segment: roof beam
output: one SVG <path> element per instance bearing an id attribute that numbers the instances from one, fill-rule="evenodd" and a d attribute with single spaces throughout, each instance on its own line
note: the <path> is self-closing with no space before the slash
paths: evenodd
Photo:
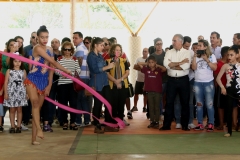
<path id="1" fill-rule="evenodd" d="M 239 1 L 237 0 L 161 0 L 161 2 L 206 2 L 223 1 Z M 129 2 L 134 2 L 132 3 L 141 2 L 157 2 L 157 0 L 113 0 L 113 2 L 124 2 L 122 3 Z M 0 0 L 0 2 L 41 2 L 40 0 Z M 70 2 L 70 0 L 42 0 L 42 2 L 50 2 L 51 3 L 56 2 L 60 3 L 59 2 L 63 3 L 66 2 Z M 102 2 L 105 0 L 86 0 L 89 2 Z M 76 2 L 87 2 L 83 0 L 82 0 L 76 0 Z"/>

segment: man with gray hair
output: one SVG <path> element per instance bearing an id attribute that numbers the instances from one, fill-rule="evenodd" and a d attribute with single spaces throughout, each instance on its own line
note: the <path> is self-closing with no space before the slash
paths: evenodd
<path id="1" fill-rule="evenodd" d="M 181 118 L 182 130 L 183 130 L 187 131 L 191 129 L 188 128 L 189 114 L 189 80 L 188 73 L 189 75 L 191 56 L 190 51 L 183 48 L 183 44 L 184 40 L 183 36 L 180 34 L 175 34 L 172 40 L 173 49 L 169 50 L 166 54 L 164 58 L 164 65 L 167 69 L 168 78 L 166 92 L 166 103 L 164 119 L 163 127 L 160 128 L 160 130 L 170 130 L 171 128 L 171 123 L 173 118 L 174 102 L 175 99 L 178 93 L 179 96 L 182 108 L 181 114 Z"/>

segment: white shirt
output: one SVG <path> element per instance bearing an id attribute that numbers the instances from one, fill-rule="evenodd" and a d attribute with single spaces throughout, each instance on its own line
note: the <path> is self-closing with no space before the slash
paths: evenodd
<path id="1" fill-rule="evenodd" d="M 208 64 L 203 58 L 200 58 L 196 57 L 197 69 L 195 71 L 195 81 L 198 82 L 209 82 L 213 80 L 214 79 L 213 75 L 213 71 Z M 212 63 L 217 63 L 217 62 L 216 58 L 214 54 L 213 54 L 209 57 L 209 61 Z"/>
<path id="2" fill-rule="evenodd" d="M 195 74 L 193 70 L 190 68 L 188 76 L 189 76 L 189 81 L 190 81 L 195 77 L 194 73 Z M 191 63 L 192 63 L 194 55 L 194 54 L 193 50 L 190 50 L 191 58 Z"/>
<path id="3" fill-rule="evenodd" d="M 167 52 L 164 58 L 164 65 L 167 69 L 167 72 L 168 76 L 173 77 L 180 77 L 188 75 L 189 73 L 191 59 L 191 55 L 190 51 L 183 48 L 181 48 L 181 49 L 177 51 L 176 49 L 172 49 L 168 51 Z M 169 68 L 171 67 L 167 66 L 172 62 L 180 62 L 187 58 L 189 59 L 189 63 L 185 63 L 182 65 L 179 66 L 184 70 L 174 70 Z"/>
<path id="4" fill-rule="evenodd" d="M 215 49 L 211 47 L 211 50 L 214 55 L 215 55 L 216 59 L 221 59 L 222 58 L 221 53 L 221 47 L 217 46 Z"/>
<path id="5" fill-rule="evenodd" d="M 144 75 L 145 77 L 144 73 L 140 72 L 142 71 L 136 71 L 138 72 L 136 81 L 140 82 L 144 82 L 144 77 L 145 79 Z M 141 57 L 140 57 L 138 58 L 137 59 L 135 63 L 136 64 L 140 62 L 144 62 L 147 60 Z"/>

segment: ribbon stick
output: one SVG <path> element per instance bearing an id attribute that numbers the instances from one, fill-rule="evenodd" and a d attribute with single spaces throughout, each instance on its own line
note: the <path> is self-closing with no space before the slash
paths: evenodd
<path id="1" fill-rule="evenodd" d="M 20 61 L 38 66 L 40 66 L 56 71 L 66 77 L 72 80 L 82 86 L 91 93 L 97 98 L 105 105 L 109 112 L 111 117 L 118 123 L 116 124 L 109 123 L 105 122 L 101 122 L 111 127 L 118 127 L 118 125 L 121 129 L 125 127 L 125 125 L 123 121 L 121 119 L 112 117 L 112 108 L 108 101 L 104 98 L 98 93 L 90 87 L 84 83 L 77 79 L 57 69 L 52 68 L 44 64 L 29 59 L 15 54 L 9 53 L 4 52 L 0 51 L 0 54 L 16 59 L 20 60 Z M 74 109 L 56 102 L 53 100 L 47 97 L 45 97 L 46 100 L 54 104 L 55 104 L 61 108 L 70 112 L 81 114 L 83 113 L 87 114 L 91 114 L 91 113 L 79 110 Z M 97 117 L 92 116 L 95 118 Z"/>

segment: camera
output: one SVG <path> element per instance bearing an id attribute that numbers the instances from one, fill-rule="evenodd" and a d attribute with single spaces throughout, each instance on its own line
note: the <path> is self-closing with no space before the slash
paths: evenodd
<path id="1" fill-rule="evenodd" d="M 205 55 L 205 50 L 197 50 L 197 57 L 199 57 L 200 58 L 204 53 Z"/>

